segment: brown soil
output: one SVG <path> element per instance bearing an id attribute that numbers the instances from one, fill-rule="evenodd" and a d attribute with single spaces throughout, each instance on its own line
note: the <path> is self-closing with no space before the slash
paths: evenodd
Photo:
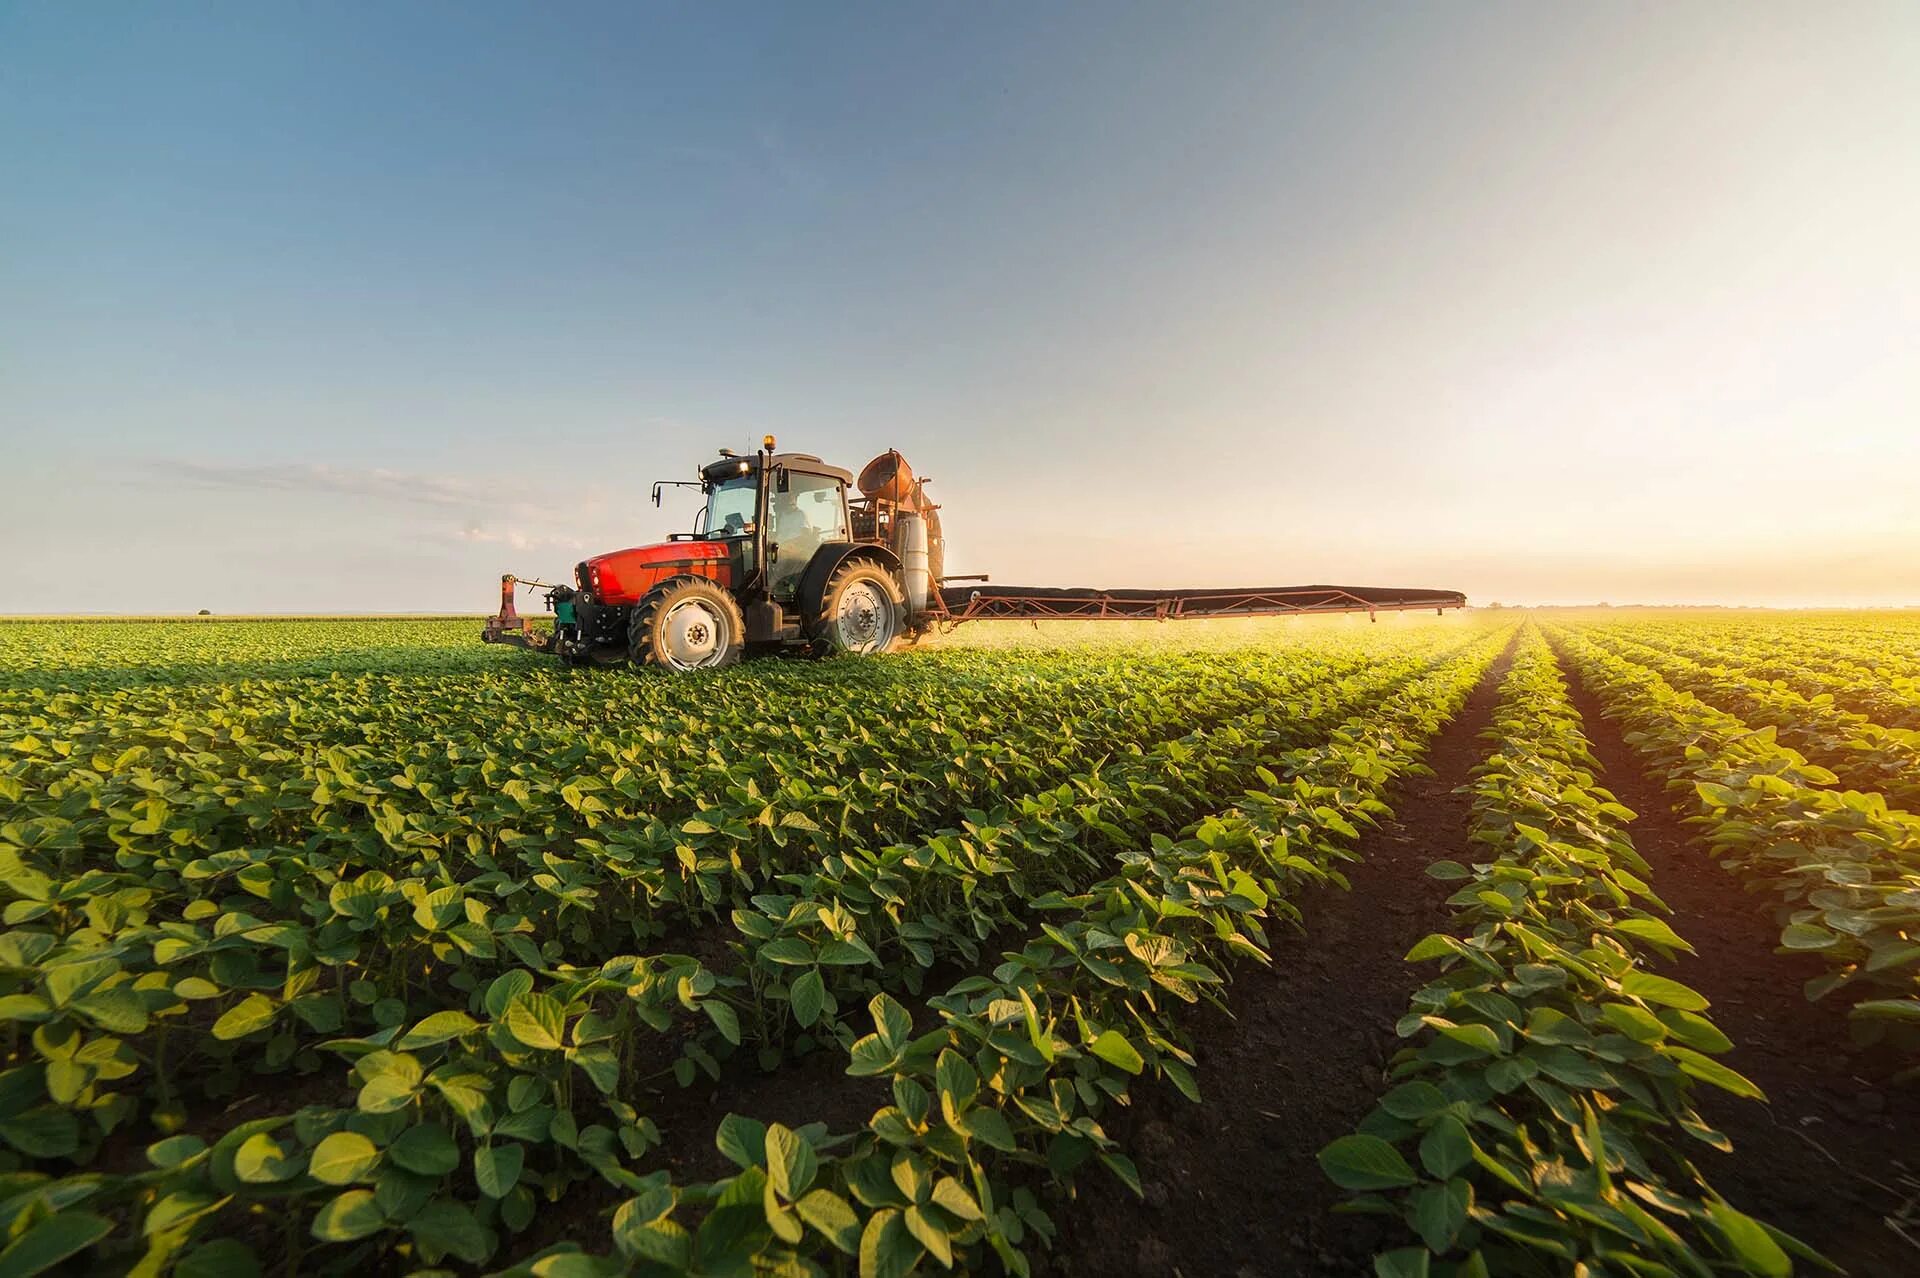
<path id="1" fill-rule="evenodd" d="M 1073 1202 L 1057 1202 L 1052 1213 L 1061 1233 L 1045 1269 L 1061 1276 L 1132 1274 L 1227 1275 L 1354 1275 L 1371 1271 L 1370 1257 L 1381 1241 L 1375 1220 L 1330 1213 L 1345 1195 L 1320 1172 L 1315 1155 L 1326 1143 L 1352 1130 L 1385 1090 L 1385 1064 L 1400 1044 L 1392 1029 L 1421 978 L 1401 958 L 1414 943 L 1445 921 L 1448 889 L 1423 873 L 1432 860 L 1459 854 L 1468 828 L 1468 798 L 1454 793 L 1487 751 L 1478 734 L 1487 727 L 1508 659 L 1504 654 L 1455 719 L 1435 739 L 1426 758 L 1435 775 L 1411 779 L 1391 800 L 1396 816 L 1360 839 L 1360 861 L 1346 869 L 1352 890 L 1317 889 L 1300 898 L 1305 933 L 1276 936 L 1271 970 L 1238 970 L 1230 995 L 1232 1018 L 1210 1009 L 1193 1021 L 1203 1105 L 1194 1106 L 1170 1088 L 1146 1089 L 1107 1127 L 1140 1166 L 1146 1202 L 1098 1171 L 1082 1176 Z"/>
<path id="2" fill-rule="evenodd" d="M 1639 815 L 1629 833 L 1653 869 L 1652 886 L 1673 910 L 1673 927 L 1699 951 L 1676 962 L 1672 973 L 1711 999 L 1711 1017 L 1736 1045 L 1722 1060 L 1760 1085 L 1770 1103 L 1739 1100 L 1718 1092 L 1702 1097 L 1702 1111 L 1735 1145 L 1731 1157 L 1702 1149 L 1701 1170 L 1733 1204 L 1808 1243 L 1860 1278 L 1920 1273 L 1920 1088 L 1888 1086 L 1892 1062 L 1853 1048 L 1843 1002 L 1808 1003 L 1801 986 L 1826 969 L 1817 956 L 1775 953 L 1779 928 L 1767 899 L 1745 893 L 1677 817 L 1661 784 L 1643 773 L 1639 760 L 1576 677 L 1572 691 L 1595 755 L 1606 770 L 1602 782 Z"/>

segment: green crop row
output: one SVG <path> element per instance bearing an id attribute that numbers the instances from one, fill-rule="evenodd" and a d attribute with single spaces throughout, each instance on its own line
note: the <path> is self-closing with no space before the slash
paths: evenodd
<path id="1" fill-rule="evenodd" d="M 1319 1156 L 1326 1174 L 1355 1195 L 1350 1208 L 1396 1217 L 1419 1244 L 1384 1251 L 1375 1260 L 1381 1278 L 1507 1275 L 1785 1275 L 1804 1246 L 1744 1215 L 1706 1186 L 1683 1145 L 1691 1140 L 1719 1150 L 1730 1144 L 1695 1111 L 1692 1092 L 1699 1083 L 1758 1098 L 1755 1085 L 1712 1058 L 1731 1045 L 1705 1016 L 1706 998 L 1649 968 L 1690 946 L 1659 916 L 1666 913 L 1625 830 L 1633 815 L 1593 779 L 1596 766 L 1552 656 L 1535 629 L 1524 631 L 1487 735 L 1494 750 L 1473 774 L 1471 839 L 1488 859 L 1436 861 L 1428 874 L 1455 884 L 1453 930 L 1428 935 L 1407 956 L 1410 962 L 1438 962 L 1438 974 L 1414 995 L 1398 1032 L 1410 1042 L 1392 1060 L 1393 1087 L 1353 1134 L 1332 1142 Z"/>
<path id="2" fill-rule="evenodd" d="M 1556 628 L 1552 633 L 1610 716 L 1622 722 L 1627 740 L 1676 791 L 1676 807 L 1704 831 L 1723 867 L 1778 899 L 1782 949 L 1821 955 L 1831 969 L 1806 987 L 1814 1000 L 1844 989 L 1852 996 L 1856 1033 L 1863 1041 L 1889 1040 L 1899 1051 L 1920 1052 L 1920 816 L 1888 808 L 1882 795 L 1838 791 L 1834 774 L 1780 743 L 1772 726 L 1757 729 L 1674 688 L 1659 675 L 1594 643 L 1584 633 Z"/>
<path id="3" fill-rule="evenodd" d="M 1617 632 L 1642 644 L 1767 681 L 1777 681 L 1816 701 L 1823 697 L 1889 728 L 1920 729 L 1920 648 L 1895 636 L 1861 633 L 1840 644 L 1810 642 L 1787 627 L 1770 628 L 1766 633 L 1703 631 L 1696 627 L 1670 624 L 1622 627 Z"/>
<path id="4" fill-rule="evenodd" d="M 1055 917 L 990 973 L 967 978 L 927 1004 L 936 1022 L 923 1030 L 904 1007 L 883 994 L 869 1004 L 874 1030 L 849 1046 L 849 1074 L 889 1080 L 893 1097 L 860 1132 L 831 1135 L 817 1126 L 796 1130 L 728 1116 L 716 1143 L 742 1170 L 716 1183 L 677 1186 L 662 1172 L 643 1178 L 613 1216 L 611 1247 L 599 1253 L 564 1243 L 522 1263 L 512 1272 L 539 1275 L 810 1273 L 850 1268 L 869 1278 L 905 1274 L 929 1258 L 942 1268 L 975 1269 L 989 1252 L 1011 1273 L 1029 1273 L 1033 1243 L 1050 1237 L 1051 1223 L 1034 1192 L 1096 1162 L 1138 1189 L 1137 1171 L 1099 1120 L 1142 1077 L 1165 1080 L 1197 1100 L 1192 1051 L 1179 1028 L 1190 1006 L 1216 993 L 1234 961 L 1268 961 L 1268 925 L 1297 917 L 1287 898 L 1300 884 L 1335 878 L 1358 828 L 1385 811 L 1380 796 L 1393 779 L 1415 766 L 1425 740 L 1454 713 L 1497 649 L 1484 639 L 1342 727 L 1325 746 L 1284 752 L 1233 811 L 1200 822 L 1181 839 L 1158 838 L 1128 854 L 1112 876 L 1043 904 Z M 1278 712 L 1255 724 L 1256 735 L 1285 718 Z"/>
<path id="5" fill-rule="evenodd" d="M 1627 639 L 1603 627 L 1585 632 L 1588 639 L 1624 657 L 1652 668 L 1672 685 L 1735 714 L 1753 726 L 1774 728 L 1781 740 L 1834 771 L 1840 782 L 1860 790 L 1884 794 L 1891 805 L 1920 810 L 1920 731 L 1884 726 L 1836 705 L 1830 692 L 1808 697 L 1779 682 L 1771 682 L 1722 666 L 1714 666 Z"/>
<path id="6" fill-rule="evenodd" d="M 202 824 L 182 805 L 143 809 L 104 786 L 70 822 L 21 799 L 27 820 L 0 825 L 0 873 L 10 925 L 32 925 L 0 936 L 8 997 L 0 1015 L 39 1036 L 38 1054 L 73 1044 L 63 1057 L 99 1066 L 63 1072 L 49 1098 L 56 1107 L 91 1118 L 97 1133 L 48 1136 L 19 1151 L 35 1157 L 74 1156 L 133 1116 L 132 1087 L 145 1087 L 148 1112 L 166 1131 L 186 1118 L 173 1078 L 186 1073 L 232 1089 L 243 1071 L 315 1070 L 318 1044 L 470 1001 L 504 967 L 595 962 L 669 929 L 727 916 L 757 920 L 768 939 L 820 948 L 834 930 L 778 895 L 778 876 L 851 865 L 896 841 L 882 818 L 914 793 L 1019 795 L 1016 776 L 995 770 L 962 787 L 953 764 L 907 783 L 914 760 L 889 758 L 886 743 L 870 739 L 863 754 L 795 758 L 796 766 L 853 768 L 866 788 L 789 778 L 763 792 L 760 778 L 780 779 L 780 758 L 734 763 L 676 819 L 639 814 L 605 823 L 591 806 L 600 778 L 546 781 L 543 814 L 512 783 L 484 798 L 485 777 L 414 783 L 429 800 L 452 796 L 438 820 L 465 844 L 464 856 L 403 826 L 389 835 L 385 801 L 317 808 L 307 789 L 352 793 L 363 775 L 332 751 L 333 769 L 282 786 L 303 808 L 260 803 L 266 813 L 302 812 L 312 831 L 304 846 L 243 846 L 247 835 L 216 824 L 246 806 L 217 785 L 192 793 L 212 819 Z M 1104 800 L 1109 827 L 1149 783 L 1167 792 L 1192 755 L 1173 742 L 1171 755 L 1136 748 L 1081 775 L 1079 792 L 1036 791 L 1031 805 L 980 815 L 981 846 L 954 855 L 994 858 L 1026 830 L 1062 823 L 1071 835 Z M 1306 693 L 1330 668 L 1303 658 L 1236 686 L 1227 707 Z M 900 940 L 930 964 L 941 937 L 929 923 L 903 914 Z M 139 985 L 139 1006 L 98 1013 L 96 998 Z M 40 792 L 37 802 L 74 812 L 76 793 Z M 476 849 L 475 839 L 512 821 L 526 826 Z M 904 889 L 880 876 L 861 885 L 901 899 Z M 1072 742 L 1061 742 L 1049 770 L 1077 761 Z M 931 866 L 949 846 L 935 838 L 920 859 Z M 688 1061 L 711 1065 L 708 1046 L 695 1040 Z M 139 787 L 143 769 L 113 774 Z M 971 747 L 942 742 L 963 763 Z M 92 849 L 118 844 L 111 861 Z"/>
<path id="7" fill-rule="evenodd" d="M 479 1260 L 584 1175 L 626 1184 L 658 1137 L 634 1088 L 670 1064 L 683 1081 L 743 1045 L 777 1054 L 840 1033 L 838 1007 L 878 987 L 911 988 L 935 961 L 969 961 L 982 941 L 1096 872 L 1097 856 L 1246 782 L 1248 730 L 1231 723 L 1089 765 L 1067 786 L 1037 790 L 927 839 L 888 847 L 855 824 L 807 830 L 756 789 L 755 768 L 654 844 L 623 844 L 633 821 L 609 821 L 579 803 L 589 835 L 530 820 L 524 845 L 395 841 L 374 804 L 340 818 L 341 846 L 244 846 L 245 836 L 100 808 L 137 838 L 104 850 L 94 830 L 50 840 L 44 815 L 3 827 L 11 932 L 0 934 L 13 1062 L 0 1081 L 0 1137 L 15 1150 L 8 1207 L 17 1232 L 79 1239 L 111 1210 L 137 1219 L 145 1269 L 239 1264 L 246 1244 L 219 1238 L 267 1209 L 295 1234 L 265 1247 L 297 1256 L 307 1235 L 348 1246 L 321 1264 L 345 1264 L 399 1240 L 418 1259 Z M 1215 702 L 1160 687 L 1189 723 L 1201 709 L 1275 704 L 1272 741 L 1293 740 L 1383 694 L 1425 659 L 1416 643 L 1363 674 L 1331 678 L 1358 658 L 1290 655 L 1250 668 Z M 180 1096 L 205 1084 L 288 1070 L 311 1072 L 344 1101 L 224 1127 L 196 1121 Z M 679 910 L 690 922 L 732 909 L 738 940 L 719 961 L 671 953 L 621 957 L 619 940 L 655 934 Z M 181 1130 L 147 1152 L 148 1171 L 126 1172 L 116 1137 L 137 1125 L 124 1102 L 142 1084 L 150 1114 Z M 214 783 L 250 774 L 216 743 L 188 740 L 178 755 Z M 312 786 L 340 790 L 376 783 L 373 769 L 340 768 L 334 752 Z M 48 1177 L 44 1170 L 95 1152 L 120 1175 Z M 609 899 L 638 882 L 639 905 L 603 932 Z M 82 1244 L 125 1254 L 131 1239 L 101 1236 Z M 368 1150 L 381 1153 L 349 1180 L 333 1180 Z M 446 811 L 449 824 L 472 817 L 472 803 Z M 712 893 L 698 887 L 704 862 L 712 862 Z M 462 1179 L 442 1185 L 450 1153 Z M 100 775 L 139 778 L 138 763 Z M 329 1059 L 350 1070 L 336 1085 Z"/>

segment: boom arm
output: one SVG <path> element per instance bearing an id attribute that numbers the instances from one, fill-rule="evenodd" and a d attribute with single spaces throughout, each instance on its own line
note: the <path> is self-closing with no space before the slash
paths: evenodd
<path id="1" fill-rule="evenodd" d="M 1465 607 L 1465 596 L 1459 592 L 1425 589 L 1318 585 L 1263 588 L 1178 590 L 1061 588 L 980 585 L 976 587 L 942 587 L 932 618 L 952 624 L 983 619 L 1041 620 L 1054 619 L 1162 620 L 1219 617 L 1421 610 Z"/>

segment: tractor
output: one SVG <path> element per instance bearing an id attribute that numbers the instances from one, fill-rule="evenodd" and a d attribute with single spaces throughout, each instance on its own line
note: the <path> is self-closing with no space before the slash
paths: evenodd
<path id="1" fill-rule="evenodd" d="M 657 481 L 651 494 L 657 507 L 665 487 L 698 487 L 705 499 L 692 531 L 672 534 L 666 542 L 596 555 L 577 564 L 572 585 L 502 578 L 502 612 L 487 621 L 482 640 L 551 651 L 571 666 L 630 664 L 679 672 L 726 667 L 750 652 L 785 650 L 821 654 L 886 652 L 926 631 L 944 554 L 937 511 L 903 457 L 890 449 L 863 468 L 856 495 L 852 473 L 809 454 L 778 451 L 770 434 L 758 451 L 744 455 L 722 448 L 718 459 L 701 467 L 697 481 Z M 555 623 L 550 635 L 536 631 L 513 607 L 519 585 L 545 588 Z"/>

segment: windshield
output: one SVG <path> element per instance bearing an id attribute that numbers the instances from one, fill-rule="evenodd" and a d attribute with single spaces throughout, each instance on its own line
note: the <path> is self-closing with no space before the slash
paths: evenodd
<path id="1" fill-rule="evenodd" d="M 703 535 L 720 537 L 745 535 L 753 530 L 758 492 L 758 476 L 752 473 L 733 478 L 715 486 L 710 491 L 705 524 L 702 530 Z"/>

